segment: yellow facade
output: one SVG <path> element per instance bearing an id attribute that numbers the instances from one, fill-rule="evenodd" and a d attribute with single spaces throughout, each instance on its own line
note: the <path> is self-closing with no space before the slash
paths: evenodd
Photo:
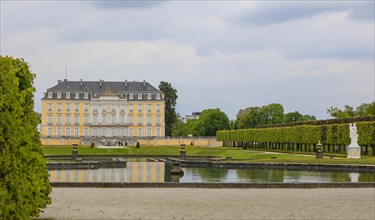
<path id="1" fill-rule="evenodd" d="M 59 81 L 59 84 L 49 89 L 42 100 L 42 113 L 41 136 L 42 144 L 49 145 L 68 145 L 76 143 L 81 144 L 85 142 L 98 142 L 98 144 L 123 144 L 127 139 L 157 137 L 164 137 L 165 130 L 164 123 L 164 102 L 162 93 L 146 82 L 116 82 L 92 81 L 88 82 L 84 81 L 65 81 Z"/>

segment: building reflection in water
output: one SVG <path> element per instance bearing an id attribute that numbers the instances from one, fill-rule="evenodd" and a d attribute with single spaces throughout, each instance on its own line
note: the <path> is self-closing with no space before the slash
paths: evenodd
<path id="1" fill-rule="evenodd" d="M 146 182 L 144 183 L 157 182 L 165 182 L 165 162 L 127 162 L 127 168 L 112 168 L 90 169 L 61 170 L 49 170 L 50 178 L 49 177 L 50 182 L 135 182 L 139 183 Z"/>

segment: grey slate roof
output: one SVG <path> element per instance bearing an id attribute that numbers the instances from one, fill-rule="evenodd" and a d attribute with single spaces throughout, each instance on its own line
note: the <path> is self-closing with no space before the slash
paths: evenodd
<path id="1" fill-rule="evenodd" d="M 65 80 L 60 82 L 56 85 L 48 89 L 43 98 L 41 99 L 47 99 L 49 93 L 52 93 L 52 97 L 48 99 L 75 99 L 75 92 L 79 95 L 79 99 L 86 99 L 97 98 L 106 93 L 107 92 L 114 93 L 121 99 L 129 99 L 129 94 L 133 93 L 133 101 L 138 100 L 138 94 L 141 93 L 143 98 L 139 100 L 145 100 L 148 94 L 151 94 L 151 99 L 153 100 L 157 99 L 155 94 L 161 94 L 161 91 L 157 89 L 148 82 L 140 82 L 132 81 L 134 82 L 104 81 L 69 81 Z M 61 93 L 61 97 L 57 98 L 57 93 Z M 83 97 L 86 92 L 88 94 L 88 98 Z M 68 92 L 71 97 L 69 98 L 67 96 Z"/>
<path id="2" fill-rule="evenodd" d="M 116 92 L 155 92 L 160 91 L 149 83 L 145 81 L 145 86 L 143 86 L 144 82 L 127 82 L 127 86 L 125 86 L 125 81 L 119 82 L 121 81 L 102 81 L 102 86 L 100 86 L 100 81 L 82 81 L 82 87 L 81 85 L 81 81 L 69 81 L 65 80 L 50 88 L 46 92 L 69 92 L 67 91 L 76 92 L 101 92 L 106 90 L 109 88 Z"/>

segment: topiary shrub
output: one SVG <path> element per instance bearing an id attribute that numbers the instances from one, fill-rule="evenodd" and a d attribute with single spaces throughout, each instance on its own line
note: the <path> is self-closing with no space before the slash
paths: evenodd
<path id="1" fill-rule="evenodd" d="M 39 133 L 37 127 L 39 120 L 38 115 L 33 111 L 34 106 L 33 93 L 36 91 L 32 84 L 36 75 L 30 72 L 28 64 L 21 59 L 0 56 L 0 159 L 0 219 L 27 219 L 38 216 L 42 208 L 51 203 L 51 199 L 49 196 L 51 189 L 49 182 L 49 176 L 46 165 L 40 145 L 41 145 Z"/>
<path id="2" fill-rule="evenodd" d="M 136 144 L 136 148 L 140 148 L 140 145 L 138 141 Z"/>

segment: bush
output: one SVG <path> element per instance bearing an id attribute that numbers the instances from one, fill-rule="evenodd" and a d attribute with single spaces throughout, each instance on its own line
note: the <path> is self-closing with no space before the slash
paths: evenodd
<path id="1" fill-rule="evenodd" d="M 41 209 L 46 207 L 51 201 L 49 196 L 51 189 L 48 178 L 49 176 L 41 148 L 39 133 L 37 129 L 39 118 L 33 109 L 34 105 L 33 94 L 35 90 L 33 86 L 35 75 L 30 72 L 28 64 L 21 59 L 14 59 L 10 57 L 4 57 L 0 56 L 0 156 L 1 160 L 0 165 L 0 219 L 28 219 L 34 216 L 38 216 Z"/>
<path id="2" fill-rule="evenodd" d="M 140 148 L 140 145 L 138 141 L 136 144 L 136 148 Z"/>

